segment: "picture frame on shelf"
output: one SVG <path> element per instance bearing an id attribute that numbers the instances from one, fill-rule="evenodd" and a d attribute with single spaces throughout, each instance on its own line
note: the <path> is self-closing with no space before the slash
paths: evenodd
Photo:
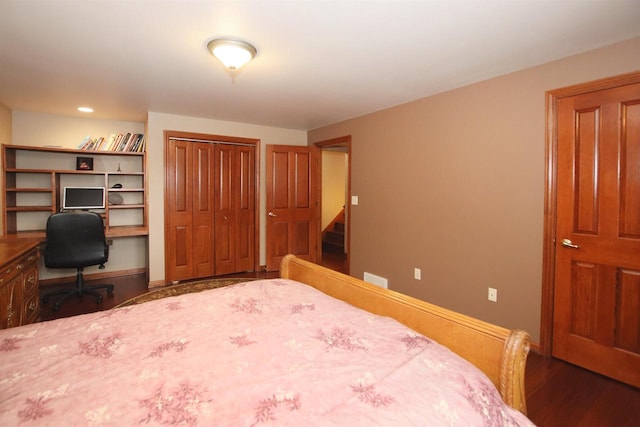
<path id="1" fill-rule="evenodd" d="M 81 170 L 92 171 L 93 169 L 93 158 L 91 157 L 77 157 L 76 160 L 76 170 Z"/>

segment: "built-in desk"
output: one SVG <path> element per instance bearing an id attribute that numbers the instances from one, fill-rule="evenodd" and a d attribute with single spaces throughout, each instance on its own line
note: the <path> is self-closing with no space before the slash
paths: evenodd
<path id="1" fill-rule="evenodd" d="M 28 324 L 37 321 L 40 313 L 39 298 L 38 271 L 37 267 L 40 239 L 0 238 L 0 329 Z"/>

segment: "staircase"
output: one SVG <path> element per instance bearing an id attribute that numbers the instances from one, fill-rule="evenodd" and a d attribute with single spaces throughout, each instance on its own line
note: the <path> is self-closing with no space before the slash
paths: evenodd
<path id="1" fill-rule="evenodd" d="M 327 227 L 322 233 L 322 249 L 323 253 L 327 252 L 339 254 L 344 254 L 345 252 L 344 242 L 345 236 L 345 214 L 343 208 L 341 211 Z"/>

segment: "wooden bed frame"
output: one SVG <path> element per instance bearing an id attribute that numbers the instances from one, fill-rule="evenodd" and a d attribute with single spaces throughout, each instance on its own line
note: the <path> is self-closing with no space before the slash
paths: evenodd
<path id="1" fill-rule="evenodd" d="M 524 383 L 526 359 L 530 348 L 530 337 L 525 331 L 506 329 L 408 296 L 394 291 L 375 286 L 353 277 L 326 268 L 298 258 L 293 255 L 286 255 L 282 261 L 280 269 L 280 277 L 298 281 L 310 285 L 331 296 L 373 313 L 390 317 L 447 347 L 482 370 L 496 386 L 505 402 L 526 415 L 526 400 Z"/>

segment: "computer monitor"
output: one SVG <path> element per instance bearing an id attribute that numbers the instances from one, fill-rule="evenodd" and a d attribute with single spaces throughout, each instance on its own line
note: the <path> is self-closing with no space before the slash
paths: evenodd
<path id="1" fill-rule="evenodd" d="M 63 196 L 63 204 L 62 208 L 66 210 L 78 210 L 101 209 L 105 208 L 105 187 L 64 187 Z"/>

